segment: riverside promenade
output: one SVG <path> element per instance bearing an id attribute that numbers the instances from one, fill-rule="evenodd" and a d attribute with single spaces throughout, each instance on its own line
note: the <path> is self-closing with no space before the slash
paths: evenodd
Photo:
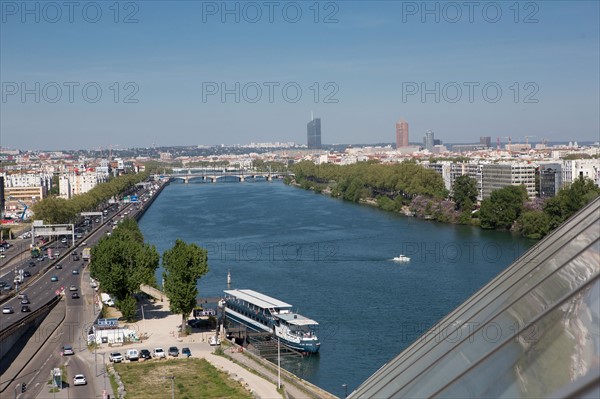
<path id="1" fill-rule="evenodd" d="M 223 344 L 224 356 L 218 356 L 213 354 L 215 347 L 208 344 L 209 339 L 215 332 L 195 332 L 185 337 L 178 337 L 177 328 L 181 323 L 181 315 L 174 315 L 169 312 L 168 301 L 162 292 L 152 287 L 142 286 L 142 291 L 155 298 L 154 301 L 146 301 L 145 319 L 137 323 L 142 333 L 148 332 L 148 339 L 126 347 L 145 348 L 152 348 L 153 342 L 158 346 L 168 347 L 171 342 L 177 346 L 186 346 L 190 348 L 194 357 L 203 357 L 217 368 L 228 373 L 233 378 L 237 380 L 243 379 L 243 385 L 248 387 L 255 396 L 266 399 L 282 397 L 277 388 L 278 373 L 275 365 L 246 351 L 241 352 L 239 347 L 235 345 L 228 347 Z M 301 399 L 308 398 L 333 399 L 337 397 L 282 369 L 281 378 L 285 398 Z"/>

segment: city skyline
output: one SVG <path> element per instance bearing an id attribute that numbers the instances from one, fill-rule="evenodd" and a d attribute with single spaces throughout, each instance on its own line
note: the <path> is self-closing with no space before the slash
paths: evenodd
<path id="1" fill-rule="evenodd" d="M 271 14 L 264 9 L 256 21 L 244 3 L 229 2 L 233 14 L 205 8 L 214 2 L 155 2 L 120 2 L 119 14 L 104 3 L 99 22 L 79 9 L 71 16 L 65 9 L 56 22 L 44 6 L 37 15 L 27 14 L 16 1 L 13 9 L 4 8 L 0 31 L 2 97 L 0 103 L 0 130 L 2 147 L 42 149 L 99 148 L 117 144 L 123 148 L 178 145 L 288 141 L 304 143 L 307 112 L 313 110 L 327 121 L 327 143 L 375 143 L 395 141 L 389 125 L 401 115 L 409 121 L 411 130 L 419 136 L 428 130 L 437 132 L 448 142 L 477 143 L 480 136 L 523 138 L 532 135 L 552 141 L 597 141 L 600 128 L 599 74 L 598 2 L 527 2 L 516 8 L 507 3 L 492 3 L 502 10 L 498 20 L 482 13 L 481 6 L 472 13 L 462 9 L 458 20 L 439 2 L 432 15 L 413 2 L 342 2 L 296 3 L 301 10 L 297 22 L 284 2 Z"/>

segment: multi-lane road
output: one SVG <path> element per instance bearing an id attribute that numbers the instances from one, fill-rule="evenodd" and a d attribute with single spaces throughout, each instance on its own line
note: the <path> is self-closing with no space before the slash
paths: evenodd
<path id="1" fill-rule="evenodd" d="M 125 204 L 119 209 L 108 214 L 104 219 L 104 223 L 98 223 L 94 225 L 95 230 L 69 248 L 59 248 L 61 255 L 60 259 L 52 261 L 36 261 L 29 266 L 31 258 L 20 262 L 20 267 L 31 272 L 32 276 L 20 293 L 27 295 L 32 312 L 48 303 L 59 293 L 64 292 L 65 299 L 57 305 L 57 309 L 64 309 L 64 320 L 59 328 L 51 334 L 38 334 L 46 342 L 31 355 L 36 357 L 27 362 L 17 375 L 3 375 L 3 379 L 15 377 L 14 381 L 27 382 L 29 388 L 22 398 L 43 397 L 45 384 L 51 369 L 63 364 L 69 372 L 70 380 L 76 374 L 84 374 L 88 381 L 88 385 L 69 388 L 69 398 L 94 398 L 103 392 L 97 387 L 102 387 L 107 382 L 99 380 L 105 377 L 100 371 L 104 365 L 94 365 L 94 358 L 87 350 L 87 333 L 97 314 L 95 292 L 90 286 L 89 271 L 87 267 L 88 262 L 82 260 L 81 252 L 83 248 L 92 246 L 112 228 L 113 223 L 127 217 L 135 217 L 141 209 L 141 204 Z M 30 314 L 21 312 L 22 300 L 17 295 L 2 304 L 2 308 L 7 306 L 14 309 L 14 313 L 0 315 L 0 333 Z M 62 356 L 63 345 L 71 345 L 75 350 L 75 356 Z M 147 194 L 141 191 L 137 194 L 140 199 L 145 199 Z M 72 292 L 77 292 L 78 298 L 72 298 Z M 72 253 L 76 253 L 79 260 L 74 260 Z M 13 281 L 2 277 L 6 281 Z M 23 352 L 28 352 L 26 347 Z M 22 357 L 20 353 L 17 358 Z"/>

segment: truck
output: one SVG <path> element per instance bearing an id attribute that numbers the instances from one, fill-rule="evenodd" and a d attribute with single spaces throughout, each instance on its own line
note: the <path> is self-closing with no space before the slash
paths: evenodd
<path id="1" fill-rule="evenodd" d="M 40 248 L 36 246 L 32 246 L 34 247 L 31 247 L 31 258 L 36 259 L 34 258 L 39 258 L 42 254 Z"/>
<path id="2" fill-rule="evenodd" d="M 91 248 L 84 248 L 82 252 L 82 259 L 85 261 L 89 261 L 91 257 Z"/>

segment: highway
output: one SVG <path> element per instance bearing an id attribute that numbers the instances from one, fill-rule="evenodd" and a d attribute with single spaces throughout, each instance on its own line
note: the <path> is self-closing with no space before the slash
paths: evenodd
<path id="1" fill-rule="evenodd" d="M 27 392 L 17 397 L 43 397 L 51 369 L 60 365 L 66 366 L 68 377 L 67 383 L 71 385 L 74 374 L 85 374 L 89 384 L 82 386 L 70 386 L 68 396 L 72 398 L 93 398 L 98 396 L 106 381 L 101 382 L 103 366 L 102 357 L 96 366 L 93 355 L 87 349 L 87 336 L 97 313 L 95 306 L 95 291 L 90 285 L 88 262 L 81 260 L 81 253 L 83 248 L 92 246 L 111 229 L 113 222 L 122 220 L 126 217 L 135 217 L 144 204 L 137 204 L 124 204 L 115 212 L 111 212 L 104 218 L 105 224 L 95 224 L 95 230 L 77 242 L 74 247 L 57 249 L 61 252 L 60 260 L 35 262 L 30 268 L 30 255 L 26 254 L 27 259 L 19 263 L 32 273 L 26 287 L 19 292 L 27 295 L 30 302 L 29 307 L 34 311 L 45 305 L 59 293 L 64 291 L 65 297 L 55 308 L 59 314 L 64 315 L 64 320 L 56 331 L 36 331 L 34 339 L 46 342 L 34 352 L 26 346 L 18 354 L 10 353 L 6 356 L 21 360 L 25 356 L 29 356 L 22 369 L 2 376 L 3 383 L 15 377 L 14 382 L 24 382 L 28 384 Z M 0 315 L 0 333 L 30 314 L 21 312 L 21 299 L 16 295 L 0 305 L 3 309 L 6 305 L 14 309 L 14 313 Z M 62 356 L 63 345 L 71 345 L 75 351 L 75 356 Z M 137 196 L 146 203 L 147 194 L 140 189 Z M 7 387 L 3 394 L 12 394 L 11 387 Z M 78 260 L 74 262 L 72 252 L 77 252 Z M 72 292 L 77 292 L 80 298 L 72 298 Z M 9 274 L 14 276 L 13 265 Z M 12 283 L 12 279 L 3 278 L 6 281 Z M 58 281 L 51 281 L 54 275 Z"/>

